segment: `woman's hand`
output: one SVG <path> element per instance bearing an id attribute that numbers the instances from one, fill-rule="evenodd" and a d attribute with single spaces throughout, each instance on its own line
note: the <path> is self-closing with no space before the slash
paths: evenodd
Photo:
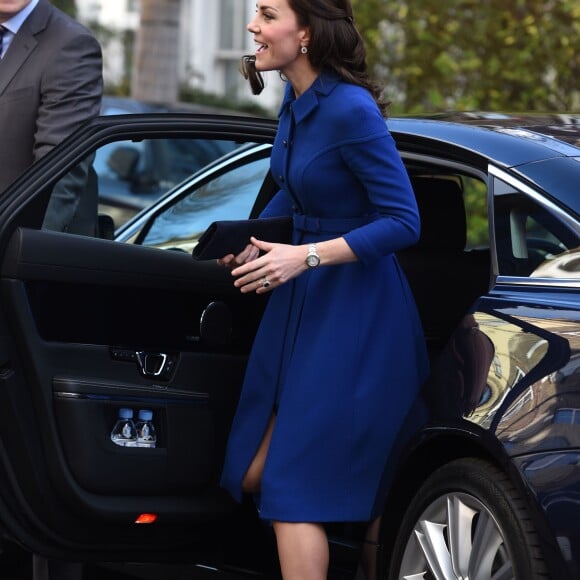
<path id="1" fill-rule="evenodd" d="M 237 278 L 233 284 L 244 293 L 255 292 L 259 294 L 265 293 L 296 277 L 308 269 L 306 262 L 308 250 L 308 244 L 298 246 L 265 242 L 252 237 L 249 245 L 238 256 L 229 255 L 217 261 L 232 269 L 232 275 Z M 343 237 L 315 243 L 321 260 L 321 265 L 326 266 L 358 261 L 358 259 Z"/>
<path id="2" fill-rule="evenodd" d="M 258 255 L 260 250 L 266 254 L 232 269 L 232 275 L 237 278 L 234 285 L 240 289 L 242 293 L 255 292 L 259 294 L 265 293 L 299 275 L 307 269 L 305 261 L 307 251 L 304 246 L 297 246 L 285 244 L 276 244 L 258 240 L 252 237 L 251 246 Z M 249 246 L 236 258 L 236 262 L 240 262 L 240 256 L 246 252 Z"/>
<path id="3" fill-rule="evenodd" d="M 244 250 L 237 255 L 229 254 L 217 260 L 218 264 L 232 269 L 236 268 L 241 265 L 254 260 L 259 256 L 259 249 L 252 244 L 248 244 Z"/>

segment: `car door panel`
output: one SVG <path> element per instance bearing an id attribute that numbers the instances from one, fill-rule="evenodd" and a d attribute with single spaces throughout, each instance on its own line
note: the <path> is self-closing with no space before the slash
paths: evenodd
<path id="1" fill-rule="evenodd" d="M 20 228 L 14 232 L 2 266 L 2 303 L 13 340 L 3 360 L 7 361 L 0 376 L 2 416 L 0 433 L 11 452 L 4 462 L 16 480 L 28 482 L 26 492 L 14 505 L 39 515 L 54 536 L 74 537 L 81 526 L 99 521 L 99 528 L 125 523 L 129 527 L 139 513 L 153 512 L 166 521 L 177 520 L 193 525 L 221 518 L 231 510 L 233 503 L 217 486 L 228 430 L 235 408 L 251 341 L 266 299 L 242 296 L 233 286 L 229 272 L 215 263 L 196 262 L 185 252 L 173 252 L 60 233 Z M 155 449 L 117 447 L 109 438 L 120 407 L 152 409 L 159 440 Z M 155 366 L 160 355 L 166 355 L 173 365 L 169 372 L 159 376 Z M 209 305 L 219 304 L 218 315 L 210 315 L 210 333 L 200 322 Z M 132 530 L 124 541 L 142 544 L 142 534 Z M 152 357 L 152 376 L 148 376 L 142 365 L 144 355 Z"/>

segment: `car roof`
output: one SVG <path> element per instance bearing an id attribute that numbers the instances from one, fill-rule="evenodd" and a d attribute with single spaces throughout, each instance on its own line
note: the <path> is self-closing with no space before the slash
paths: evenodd
<path id="1" fill-rule="evenodd" d="M 420 115 L 419 118 L 452 122 L 483 127 L 501 132 L 520 129 L 559 139 L 580 148 L 580 113 L 524 113 L 510 114 L 491 112 L 446 112 Z"/>
<path id="2" fill-rule="evenodd" d="M 512 124 L 492 123 L 489 119 L 480 120 L 476 123 L 461 119 L 445 120 L 441 118 L 400 118 L 387 119 L 387 124 L 391 132 L 402 141 L 410 138 L 419 140 L 423 138 L 433 139 L 448 147 L 458 146 L 483 156 L 500 166 L 513 167 L 556 157 L 580 157 L 580 124 L 552 125 L 537 125 L 529 126 Z M 562 134 L 566 135 L 566 140 L 562 140 Z"/>
<path id="3" fill-rule="evenodd" d="M 195 103 L 185 103 L 181 102 L 173 104 L 160 104 L 143 101 L 128 97 L 124 97 L 109 95 L 102 96 L 101 111 L 102 115 L 138 114 L 149 113 L 181 113 L 204 114 L 226 114 L 229 112 L 222 108 L 208 106 Z M 237 115 L 242 113 L 234 112 L 230 112 Z"/>
<path id="4" fill-rule="evenodd" d="M 431 118 L 388 118 L 387 123 L 399 146 L 409 146 L 435 156 L 454 157 L 460 160 L 465 158 L 465 151 L 472 153 L 482 165 L 493 164 L 501 168 L 508 168 L 534 186 L 542 190 L 554 201 L 565 206 L 576 216 L 580 216 L 580 197 L 577 190 L 578 178 L 580 174 L 580 116 L 570 116 L 562 119 L 554 118 L 547 119 L 536 116 L 521 119 L 497 117 L 483 117 L 473 118 L 454 115 L 450 121 L 442 116 Z"/>

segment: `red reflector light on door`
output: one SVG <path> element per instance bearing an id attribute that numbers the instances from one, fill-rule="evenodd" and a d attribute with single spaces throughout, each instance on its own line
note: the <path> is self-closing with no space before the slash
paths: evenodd
<path id="1" fill-rule="evenodd" d="M 155 522 L 157 518 L 157 514 L 143 513 L 145 514 L 141 514 L 136 518 L 135 523 L 138 524 L 151 524 Z"/>

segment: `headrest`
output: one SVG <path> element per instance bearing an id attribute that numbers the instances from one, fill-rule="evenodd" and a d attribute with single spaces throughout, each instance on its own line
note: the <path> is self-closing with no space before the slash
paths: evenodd
<path id="1" fill-rule="evenodd" d="M 411 182 L 415 193 L 421 220 L 421 235 L 417 247 L 425 247 L 450 250 L 464 250 L 466 243 L 466 218 L 462 187 L 460 183 L 453 178 L 421 176 L 411 176 Z"/>

